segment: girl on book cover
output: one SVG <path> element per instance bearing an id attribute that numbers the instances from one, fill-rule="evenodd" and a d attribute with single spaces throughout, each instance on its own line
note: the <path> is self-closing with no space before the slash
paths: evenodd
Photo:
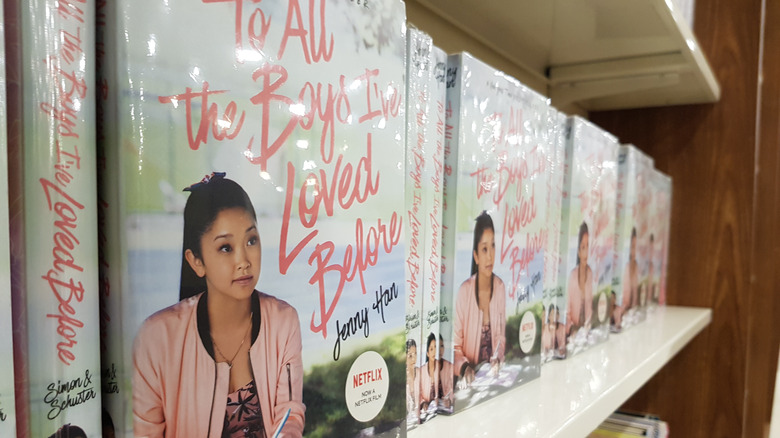
<path id="1" fill-rule="evenodd" d="M 190 192 L 184 211 L 184 222 L 180 302 L 149 316 L 141 328 L 134 342 L 133 407 L 135 436 L 151 437 L 236 436 L 269 437 L 281 426 L 285 436 L 302 436 L 305 406 L 302 401 L 303 373 L 300 326 L 296 310 L 285 302 L 254 289 L 260 276 L 261 244 L 254 208 L 245 190 L 221 173 L 214 173 L 184 190 Z"/>
<path id="2" fill-rule="evenodd" d="M 420 371 L 421 393 L 420 404 L 421 412 L 426 413 L 430 410 L 435 413 L 437 404 L 439 384 L 439 374 L 438 364 L 436 357 L 436 336 L 431 332 L 427 338 L 426 347 L 426 362 Z"/>
<path id="3" fill-rule="evenodd" d="M 415 339 L 408 339 L 406 343 L 406 385 L 407 407 L 407 426 L 418 424 L 420 415 L 419 409 L 420 403 L 420 374 L 417 365 L 417 349 Z"/>
<path id="4" fill-rule="evenodd" d="M 458 376 L 465 385 L 470 385 L 475 378 L 477 365 L 489 362 L 491 375 L 496 375 L 500 366 L 504 361 L 506 321 L 506 295 L 504 282 L 493 273 L 495 258 L 495 233 L 492 218 L 484 211 L 477 217 L 474 232 L 471 275 L 460 287 L 456 298 L 454 328 L 454 366 Z"/>
<path id="5" fill-rule="evenodd" d="M 453 370 L 452 363 L 445 359 L 445 352 L 444 341 L 441 333 L 438 340 L 439 344 L 439 408 L 449 411 L 453 405 Z"/>
<path id="6" fill-rule="evenodd" d="M 622 306 L 616 306 L 617 314 L 618 315 L 615 319 L 617 328 L 622 327 L 622 319 L 630 310 L 638 304 L 638 263 L 636 258 L 637 236 L 636 228 L 633 227 L 631 233 L 629 252 L 629 260 L 624 269 L 622 279 L 623 290 L 622 293 Z"/>
<path id="7" fill-rule="evenodd" d="M 568 298 L 567 311 L 567 328 L 566 332 L 569 337 L 575 336 L 581 328 L 585 328 L 585 334 L 589 331 L 592 314 L 593 290 L 593 272 L 588 264 L 589 244 L 589 233 L 587 224 L 583 221 L 579 229 L 578 236 L 578 242 L 576 262 L 576 266 L 571 272 L 568 280 L 567 293 Z"/>
<path id="8" fill-rule="evenodd" d="M 564 329 L 563 325 L 559 323 L 559 308 L 553 304 L 550 304 L 547 311 L 546 318 L 543 328 L 542 339 L 542 348 L 548 358 L 551 358 L 557 354 L 563 354 L 560 350 L 565 347 L 564 338 Z"/>
<path id="9" fill-rule="evenodd" d="M 649 266 L 648 271 L 648 281 L 650 290 L 649 297 L 653 302 L 658 303 L 658 289 L 655 274 L 654 257 L 655 259 L 654 234 L 651 233 L 649 237 L 649 248 L 650 246 L 648 261 Z"/>
<path id="10" fill-rule="evenodd" d="M 545 321 L 543 325 L 542 340 L 542 349 L 546 357 L 554 355 L 556 337 L 555 339 L 557 325 L 555 305 L 549 304 L 547 311 Z"/>

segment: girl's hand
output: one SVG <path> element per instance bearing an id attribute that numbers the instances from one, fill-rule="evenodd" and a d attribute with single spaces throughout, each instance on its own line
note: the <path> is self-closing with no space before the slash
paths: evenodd
<path id="1" fill-rule="evenodd" d="M 490 364 L 491 368 L 490 371 L 491 376 L 496 377 L 498 376 L 500 367 L 501 365 L 500 360 L 497 358 L 493 358 L 495 359 L 491 359 Z"/>
<path id="2" fill-rule="evenodd" d="M 473 381 L 474 381 L 475 377 L 475 371 L 470 365 L 466 367 L 463 377 L 463 381 L 465 382 L 466 386 L 470 386 Z"/>

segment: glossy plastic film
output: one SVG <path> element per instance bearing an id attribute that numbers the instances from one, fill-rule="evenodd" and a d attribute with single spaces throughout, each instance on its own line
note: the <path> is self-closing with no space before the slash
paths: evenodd
<path id="1" fill-rule="evenodd" d="M 456 411 L 473 405 L 487 398 L 538 377 L 540 366 L 544 247 L 547 213 L 547 156 L 548 152 L 547 101 L 515 80 L 464 53 L 450 56 L 448 69 L 447 138 L 445 149 L 445 191 L 442 293 L 442 314 L 452 321 L 451 347 L 453 351 L 445 353 L 445 360 L 453 364 Z M 490 300 L 491 357 L 484 361 L 475 354 L 481 325 L 474 317 L 477 304 L 476 292 L 480 280 L 492 283 L 485 298 Z M 469 368 L 474 372 L 474 380 L 470 381 Z"/>
<path id="2" fill-rule="evenodd" d="M 600 208 L 601 190 L 608 189 L 600 187 L 604 160 L 598 158 L 604 154 L 605 141 L 612 136 L 586 120 L 575 116 L 568 119 L 567 132 L 566 158 L 562 209 L 560 253 L 561 259 L 559 278 L 566 297 L 566 305 L 561 310 L 566 340 L 565 349 L 559 346 L 557 357 L 563 357 L 575 354 L 604 339 L 603 331 L 591 330 L 604 324 L 605 315 L 598 313 L 597 304 L 599 299 L 598 278 L 598 263 L 606 262 L 598 249 L 603 246 L 599 241 L 605 237 L 603 227 L 604 221 L 609 221 L 608 210 Z"/>
<path id="3" fill-rule="evenodd" d="M 23 212 L 15 211 L 13 215 L 24 218 L 12 232 L 23 235 L 23 250 L 14 252 L 16 270 L 13 277 L 13 298 L 24 303 L 26 322 L 14 329 L 23 332 L 27 340 L 20 353 L 17 379 L 21 380 L 19 396 L 27 400 L 18 418 L 24 419 L 16 427 L 22 436 L 48 437 L 56 432 L 75 434 L 79 429 L 89 436 L 99 436 L 101 428 L 100 363 L 98 306 L 97 221 L 95 133 L 95 99 L 96 93 L 94 39 L 95 1 L 71 2 L 43 1 L 19 2 L 22 56 L 22 107 L 19 121 L 23 129 L 17 162 L 10 164 L 22 178 L 18 193 L 12 190 L 11 196 L 20 196 Z"/>
<path id="4" fill-rule="evenodd" d="M 640 222 L 639 189 L 641 176 L 640 169 L 642 157 L 638 149 L 632 145 L 622 145 L 619 150 L 618 161 L 618 196 L 616 212 L 615 251 L 615 265 L 613 283 L 615 294 L 615 300 L 611 330 L 617 332 L 634 325 L 640 320 L 639 315 L 640 304 L 639 287 L 640 271 L 638 246 Z"/>
<path id="5" fill-rule="evenodd" d="M 215 172 L 224 172 L 246 192 L 254 209 L 262 257 L 257 290 L 291 305 L 298 317 L 276 322 L 277 327 L 300 331 L 302 370 L 267 355 L 267 366 L 280 367 L 276 398 L 299 400 L 294 386 L 303 373 L 304 433 L 311 436 L 353 436 L 373 430 L 398 432 L 405 415 L 404 403 L 405 223 L 404 199 L 406 124 L 405 72 L 406 32 L 404 4 L 398 0 L 244 2 L 168 0 L 164 1 L 120 1 L 106 10 L 105 51 L 110 60 L 104 79 L 108 93 L 104 124 L 108 179 L 117 175 L 115 193 L 107 195 L 107 220 L 116 221 L 116 235 L 109 236 L 106 254 L 118 257 L 110 262 L 111 296 L 120 303 L 107 305 L 111 320 L 121 321 L 121 335 L 110 342 L 122 344 L 116 356 L 120 397 L 113 424 L 128 437 L 132 432 L 134 356 L 150 340 L 135 338 L 148 316 L 178 303 L 182 258 L 183 209 L 191 192 L 181 191 Z M 200 401 L 195 415 L 205 437 L 211 400 Z M 284 412 L 275 412 L 263 418 L 268 435 L 282 422 Z M 284 430 L 302 417 L 293 411 Z M 182 361 L 182 374 L 193 370 L 190 362 Z M 220 431 L 213 420 L 212 434 Z"/>
<path id="6" fill-rule="evenodd" d="M 405 176 L 405 208 L 404 224 L 407 228 L 405 261 L 406 275 L 406 317 L 405 321 L 406 339 L 406 392 L 407 426 L 410 429 L 436 415 L 436 402 L 428 409 L 432 400 L 431 391 L 422 391 L 422 380 L 423 366 L 426 362 L 427 350 L 423 336 L 426 320 L 424 311 L 426 274 L 425 241 L 431 230 L 427 223 L 428 189 L 426 174 L 428 163 L 427 156 L 431 150 L 429 140 L 433 134 L 429 126 L 428 119 L 430 113 L 431 89 L 430 79 L 432 70 L 431 62 L 432 40 L 430 36 L 412 26 L 407 31 L 407 45 L 406 66 L 407 72 L 406 105 L 407 126 Z M 435 379 L 424 379 L 429 385 Z"/>
<path id="7" fill-rule="evenodd" d="M 544 262 L 545 266 L 544 275 L 544 317 L 542 327 L 542 362 L 548 362 L 555 357 L 557 346 L 563 345 L 565 341 L 564 332 L 560 311 L 565 305 L 565 296 L 559 279 L 561 224 L 561 217 L 562 195 L 564 176 L 564 159 L 566 139 L 565 133 L 566 125 L 566 115 L 551 107 L 547 118 L 550 125 L 552 151 L 548 157 L 549 168 L 548 215 Z"/>

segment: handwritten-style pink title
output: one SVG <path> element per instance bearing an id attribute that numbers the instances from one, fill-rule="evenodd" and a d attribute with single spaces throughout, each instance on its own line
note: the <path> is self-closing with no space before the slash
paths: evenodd
<path id="1" fill-rule="evenodd" d="M 244 157 L 262 172 L 267 171 L 269 162 L 291 138 L 296 129 L 303 131 L 319 130 L 319 158 L 329 167 L 311 171 L 306 177 L 307 183 L 295 188 L 298 162 L 286 162 L 285 198 L 278 258 L 281 274 L 286 274 L 295 260 L 302 256 L 305 248 L 314 245 L 306 260 L 315 270 L 308 283 L 317 286 L 319 293 L 319 307 L 311 314 L 310 329 L 327 339 L 328 324 L 338 304 L 346 284 L 358 280 L 365 295 L 367 291 L 363 273 L 378 263 L 380 253 L 390 253 L 400 242 L 403 217 L 395 212 L 388 218 L 356 219 L 354 223 L 354 242 L 347 245 L 340 259 L 336 260 L 336 242 L 329 240 L 315 241 L 319 233 L 317 223 L 321 216 L 333 217 L 339 210 L 348 210 L 355 204 L 363 204 L 377 197 L 382 179 L 374 164 L 372 134 L 366 133 L 363 157 L 351 163 L 335 146 L 338 131 L 356 120 L 358 125 L 397 118 L 401 115 L 402 86 L 393 82 L 382 83 L 380 68 L 366 68 L 354 76 L 340 75 L 329 82 L 306 81 L 298 89 L 283 62 L 293 46 L 299 47 L 305 64 L 329 64 L 338 45 L 328 27 L 325 0 L 289 0 L 286 15 L 273 17 L 264 12 L 261 3 L 236 0 L 202 0 L 203 3 L 232 3 L 235 8 L 235 61 L 240 64 L 246 62 L 246 52 L 254 52 L 267 60 L 265 53 L 275 53 L 278 62 L 263 61 L 250 75 L 258 91 L 246 101 L 229 101 L 222 109 L 209 98 L 231 91 L 222 87 L 216 88 L 204 81 L 199 89 L 186 88 L 179 94 L 159 97 L 159 102 L 185 108 L 187 144 L 193 151 L 208 143 L 235 140 L 242 131 L 250 130 L 254 133 L 245 145 Z M 300 239 L 292 240 L 290 230 L 293 222 L 307 230 Z M 269 34 L 277 29 L 283 33 L 278 47 L 269 47 Z M 347 88 L 364 90 L 360 104 L 353 102 Z M 260 117 L 247 117 L 247 108 L 241 106 L 249 104 Z M 276 132 L 280 115 L 288 118 Z M 298 90 L 293 93 L 286 92 L 292 85 Z"/>

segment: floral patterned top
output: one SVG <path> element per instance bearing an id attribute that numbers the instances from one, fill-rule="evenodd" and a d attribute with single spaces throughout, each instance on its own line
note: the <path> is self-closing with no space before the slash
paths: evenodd
<path id="1" fill-rule="evenodd" d="M 482 327 L 480 343 L 479 356 L 479 363 L 490 361 L 493 354 L 492 347 L 491 329 L 490 324 L 483 324 Z"/>
<path id="2" fill-rule="evenodd" d="M 264 428 L 261 410 L 254 379 L 242 387 L 228 395 L 225 420 L 222 434 L 223 438 L 260 438 L 264 437 Z"/>

